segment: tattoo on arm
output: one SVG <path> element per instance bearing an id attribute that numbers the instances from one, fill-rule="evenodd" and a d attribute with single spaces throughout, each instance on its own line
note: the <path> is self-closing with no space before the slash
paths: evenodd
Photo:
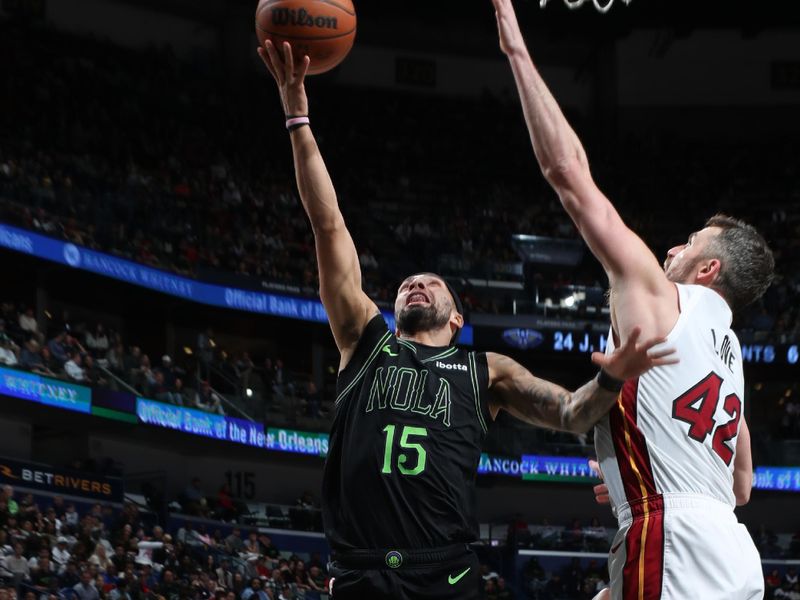
<path id="1" fill-rule="evenodd" d="M 593 427 L 612 407 L 620 394 L 602 389 L 594 378 L 572 393 L 568 404 L 562 405 L 561 418 L 561 423 L 567 430 L 579 433 L 584 433 Z"/>
<path id="2" fill-rule="evenodd" d="M 616 401 L 617 394 L 601 389 L 594 378 L 572 393 L 553 383 L 536 377 L 515 361 L 505 356 L 493 355 L 493 368 L 495 375 L 493 390 L 498 398 L 500 406 L 516 417 L 534 425 L 576 433 L 586 432 L 604 416 Z"/>

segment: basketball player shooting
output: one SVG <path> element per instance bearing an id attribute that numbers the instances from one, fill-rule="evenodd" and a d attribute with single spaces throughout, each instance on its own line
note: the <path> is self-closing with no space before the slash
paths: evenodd
<path id="1" fill-rule="evenodd" d="M 502 408 L 533 425 L 574 432 L 587 432 L 613 404 L 625 380 L 676 360 L 668 350 L 652 349 L 664 341 L 659 337 L 640 345 L 635 327 L 616 352 L 591 357 L 602 368 L 598 376 L 573 393 L 536 377 L 509 357 L 460 349 L 454 344 L 464 322 L 460 300 L 444 279 L 432 273 L 413 274 L 401 282 L 395 303 L 396 331 L 390 331 L 377 307 L 362 290 L 360 266 L 354 243 L 345 225 L 330 178 L 310 128 L 304 82 L 310 59 L 295 63 L 288 42 L 279 50 L 268 40 L 257 51 L 277 83 L 290 132 L 299 195 L 314 232 L 322 299 L 341 358 L 337 386 L 336 410 L 323 479 L 323 515 L 326 535 L 334 552 L 331 590 L 334 599 L 469 599 L 481 597 L 481 579 L 477 558 L 467 545 L 477 539 L 474 488 L 483 439 L 492 420 Z"/>
<path id="2" fill-rule="evenodd" d="M 494 0 L 501 49 L 508 57 L 522 102 L 525 119 L 540 168 L 608 276 L 610 281 L 612 334 L 608 349 L 627 342 L 635 331 L 652 338 L 665 337 L 677 351 L 681 364 L 659 366 L 626 384 L 610 412 L 596 425 L 595 438 L 598 458 L 620 528 L 609 557 L 612 598 L 645 600 L 698 598 L 727 600 L 763 598 L 763 580 L 759 555 L 744 526 L 739 524 L 732 509 L 747 500 L 752 486 L 752 465 L 748 432 L 743 416 L 744 383 L 740 345 L 731 327 L 732 313 L 759 299 L 771 283 L 774 261 L 769 247 L 752 226 L 720 214 L 709 219 L 704 228 L 690 235 L 687 242 L 669 250 L 663 269 L 643 241 L 625 225 L 612 204 L 594 184 L 583 147 L 531 61 L 510 0 Z"/>

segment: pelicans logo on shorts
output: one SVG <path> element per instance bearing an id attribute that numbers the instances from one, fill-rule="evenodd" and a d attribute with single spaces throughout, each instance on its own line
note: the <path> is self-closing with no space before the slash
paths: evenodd
<path id="1" fill-rule="evenodd" d="M 385 561 L 388 567 L 395 569 L 399 568 L 402 564 L 403 560 L 401 553 L 397 551 L 391 551 L 386 554 Z"/>

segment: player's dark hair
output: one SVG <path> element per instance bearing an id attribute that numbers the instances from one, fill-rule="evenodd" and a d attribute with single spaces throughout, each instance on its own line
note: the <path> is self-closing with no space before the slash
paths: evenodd
<path id="1" fill-rule="evenodd" d="M 722 228 L 721 232 L 711 240 L 704 254 L 708 258 L 718 258 L 721 263 L 720 273 L 713 286 L 724 296 L 734 312 L 740 310 L 756 301 L 766 292 L 774 277 L 774 256 L 763 236 L 752 225 L 720 213 L 708 219 L 705 226 Z"/>

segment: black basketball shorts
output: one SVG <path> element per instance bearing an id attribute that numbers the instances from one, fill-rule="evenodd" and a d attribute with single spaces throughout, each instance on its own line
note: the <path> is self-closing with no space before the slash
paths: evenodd
<path id="1" fill-rule="evenodd" d="M 406 551 L 402 550 L 357 551 L 335 554 L 335 560 L 329 566 L 331 600 L 478 600 L 483 598 L 483 581 L 477 556 L 464 544 L 454 546 L 425 550 Z"/>

